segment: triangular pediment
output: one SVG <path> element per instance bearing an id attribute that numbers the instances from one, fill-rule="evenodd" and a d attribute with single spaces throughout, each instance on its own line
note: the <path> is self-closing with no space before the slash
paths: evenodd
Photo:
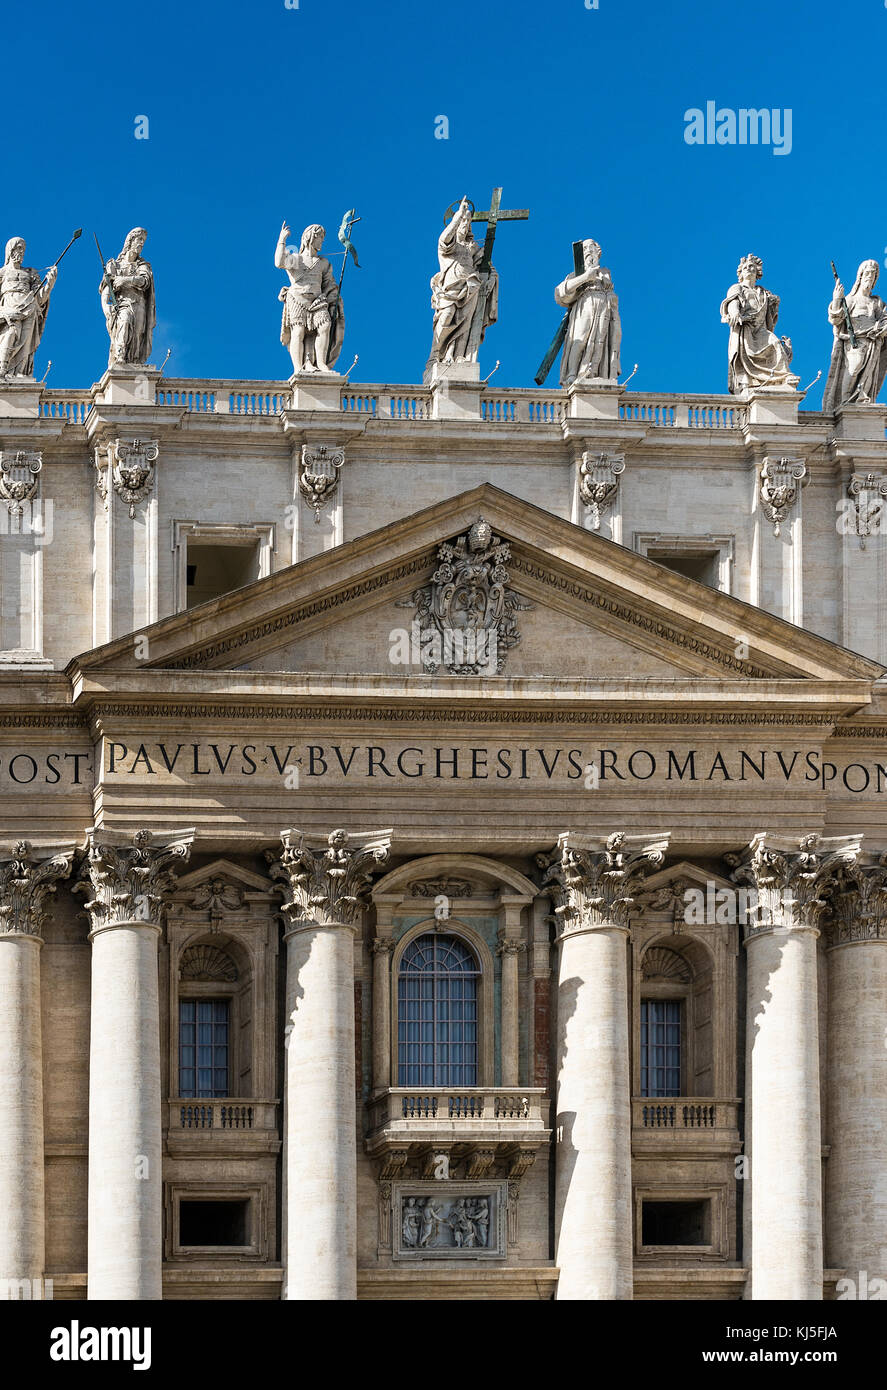
<path id="1" fill-rule="evenodd" d="M 880 666 L 734 598 L 704 586 L 486 483 L 205 604 L 172 616 L 78 658 L 69 669 L 81 679 L 101 685 L 101 672 L 178 672 L 195 676 L 224 671 L 260 686 L 263 674 L 409 684 L 427 694 L 459 687 L 466 677 L 441 668 L 429 676 L 418 658 L 404 665 L 402 639 L 417 616 L 416 595 L 428 591 L 441 564 L 441 546 L 458 545 L 481 516 L 506 546 L 504 591 L 517 640 L 506 651 L 498 682 L 694 684 L 701 682 L 813 681 L 868 684 L 883 672 Z M 148 658 L 137 662 L 138 637 Z"/>

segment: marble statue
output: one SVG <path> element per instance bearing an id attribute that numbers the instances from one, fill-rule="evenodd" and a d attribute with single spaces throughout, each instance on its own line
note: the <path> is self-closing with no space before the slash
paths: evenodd
<path id="1" fill-rule="evenodd" d="M 156 318 L 154 280 L 151 266 L 141 255 L 147 235 L 145 228 L 137 227 L 129 231 L 119 256 L 107 262 L 99 290 L 107 328 L 110 338 L 109 367 L 119 364 L 148 364 Z"/>
<path id="2" fill-rule="evenodd" d="M 326 230 L 318 224 L 309 225 L 303 232 L 298 253 L 288 251 L 285 245 L 291 229 L 284 221 L 279 236 L 275 256 L 275 267 L 286 270 L 290 284 L 279 292 L 283 304 L 281 342 L 290 352 L 294 374 L 305 372 L 332 372 L 341 350 L 344 334 L 344 311 L 335 276 L 330 262 L 320 254 Z"/>
<path id="3" fill-rule="evenodd" d="M 4 261 L 0 275 L 0 377 L 20 376 L 33 377 L 34 356 L 44 330 L 51 292 L 57 277 L 57 266 L 51 266 L 43 278 L 37 270 L 22 266 L 26 245 L 22 237 L 13 237 L 6 244 Z"/>
<path id="4" fill-rule="evenodd" d="M 596 379 L 617 380 L 620 370 L 621 325 L 617 299 L 609 270 L 601 265 L 601 247 L 596 241 L 589 239 L 581 242 L 583 271 L 570 273 L 557 287 L 554 292 L 556 303 L 569 310 L 561 365 L 560 384 L 566 388 L 578 379 Z"/>
<path id="5" fill-rule="evenodd" d="M 445 227 L 438 241 L 439 270 L 431 279 L 433 317 L 433 337 L 429 363 L 456 363 L 477 361 L 479 347 L 487 327 L 496 322 L 498 314 L 498 274 L 491 265 L 487 271 L 481 267 L 484 251 L 472 234 L 471 203 L 463 197 L 454 215 Z"/>
<path id="6" fill-rule="evenodd" d="M 721 305 L 721 321 L 730 327 L 728 355 L 728 390 L 737 395 L 748 389 L 771 386 L 795 388 L 801 380 L 791 372 L 792 347 L 790 339 L 776 336 L 773 330 L 778 318 L 779 298 L 758 283 L 764 270 L 760 257 L 748 255 L 741 260 L 737 270 L 738 283 L 732 285 Z"/>
<path id="7" fill-rule="evenodd" d="M 834 342 L 829 373 L 823 400 L 823 410 L 830 413 L 845 403 L 869 404 L 875 401 L 887 372 L 887 307 L 882 299 L 872 293 L 879 274 L 878 260 L 866 260 L 859 267 L 854 285 L 845 300 L 857 346 L 851 343 L 844 310 L 844 286 L 838 279 L 827 314 L 834 331 Z"/>

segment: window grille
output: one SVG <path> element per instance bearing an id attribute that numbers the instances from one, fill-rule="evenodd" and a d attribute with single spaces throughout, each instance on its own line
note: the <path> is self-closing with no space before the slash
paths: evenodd
<path id="1" fill-rule="evenodd" d="M 225 999 L 180 1000 L 179 1037 L 179 1095 L 183 1098 L 204 1098 L 225 1097 L 229 1095 L 229 1000 Z"/>
<path id="2" fill-rule="evenodd" d="M 641 1095 L 651 1097 L 681 1096 L 682 1092 L 681 1043 L 681 1000 L 642 999 L 641 1004 Z"/>
<path id="3" fill-rule="evenodd" d="M 465 943 L 453 936 L 426 934 L 410 943 L 401 960 L 398 984 L 398 1086 L 478 1086 L 478 982 L 480 971 L 476 959 Z"/>

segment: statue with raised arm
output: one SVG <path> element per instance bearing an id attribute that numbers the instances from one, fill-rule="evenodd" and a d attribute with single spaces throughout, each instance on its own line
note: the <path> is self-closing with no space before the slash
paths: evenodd
<path id="1" fill-rule="evenodd" d="M 737 268 L 737 283 L 731 286 L 720 307 L 721 321 L 730 327 L 728 354 L 728 390 L 737 395 L 749 389 L 772 386 L 790 388 L 797 388 L 800 378 L 791 372 L 792 349 L 791 340 L 786 337 L 778 337 L 773 330 L 778 319 L 779 297 L 758 284 L 763 272 L 763 264 L 758 256 L 746 255 Z"/>
<path id="2" fill-rule="evenodd" d="M 13 237 L 6 244 L 4 261 L 0 275 L 0 377 L 33 377 L 34 356 L 44 330 L 51 292 L 57 276 L 57 266 L 51 266 L 44 277 L 35 269 L 22 266 L 27 243 L 20 237 Z"/>
<path id="3" fill-rule="evenodd" d="M 285 221 L 279 235 L 275 256 L 275 266 L 287 272 L 290 284 L 279 292 L 283 304 L 281 342 L 290 352 L 294 374 L 305 372 L 332 372 L 341 350 L 344 334 L 344 311 L 335 276 L 329 260 L 320 255 L 326 230 L 320 224 L 312 224 L 303 232 L 298 253 L 287 251 L 286 242 L 291 230 Z"/>
<path id="4" fill-rule="evenodd" d="M 147 235 L 145 228 L 138 227 L 129 231 L 119 257 L 107 261 L 99 290 L 108 333 L 110 338 L 109 367 L 119 364 L 146 364 L 150 355 L 156 318 L 154 280 L 151 266 L 141 255 Z"/>
<path id="5" fill-rule="evenodd" d="M 577 269 L 556 287 L 554 294 L 556 303 L 569 310 L 566 326 L 560 378 L 561 387 L 567 387 L 577 380 L 601 379 L 617 380 L 620 372 L 621 324 L 617 299 L 609 270 L 601 265 L 601 246 L 589 238 L 581 243 L 582 269 Z"/>
<path id="6" fill-rule="evenodd" d="M 433 342 L 428 364 L 477 361 L 479 347 L 487 327 L 496 322 L 498 314 L 498 276 L 494 267 L 482 268 L 484 248 L 474 240 L 472 229 L 472 207 L 468 198 L 463 198 L 453 216 L 444 228 L 438 242 L 439 270 L 431 279 L 433 317 Z M 473 335 L 472 325 L 479 314 L 480 320 Z"/>
<path id="7" fill-rule="evenodd" d="M 872 293 L 879 275 L 878 260 L 866 260 L 859 267 L 853 287 L 846 297 L 843 284 L 837 279 L 828 312 L 834 335 L 833 352 L 823 400 L 823 410 L 831 414 L 841 405 L 847 403 L 867 404 L 875 402 L 887 372 L 887 307 L 882 299 Z"/>

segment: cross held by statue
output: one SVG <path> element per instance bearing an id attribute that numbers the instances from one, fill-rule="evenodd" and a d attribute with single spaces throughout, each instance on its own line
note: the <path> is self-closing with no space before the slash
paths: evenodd
<path id="1" fill-rule="evenodd" d="M 502 188 L 498 187 L 493 190 L 490 207 L 487 211 L 472 210 L 471 222 L 486 222 L 487 228 L 482 259 L 478 268 L 483 274 L 490 271 L 492 264 L 492 258 L 497 226 L 500 221 L 511 220 L 529 220 L 529 209 L 501 209 Z M 445 226 L 452 216 L 457 205 L 453 203 L 444 216 Z"/>

